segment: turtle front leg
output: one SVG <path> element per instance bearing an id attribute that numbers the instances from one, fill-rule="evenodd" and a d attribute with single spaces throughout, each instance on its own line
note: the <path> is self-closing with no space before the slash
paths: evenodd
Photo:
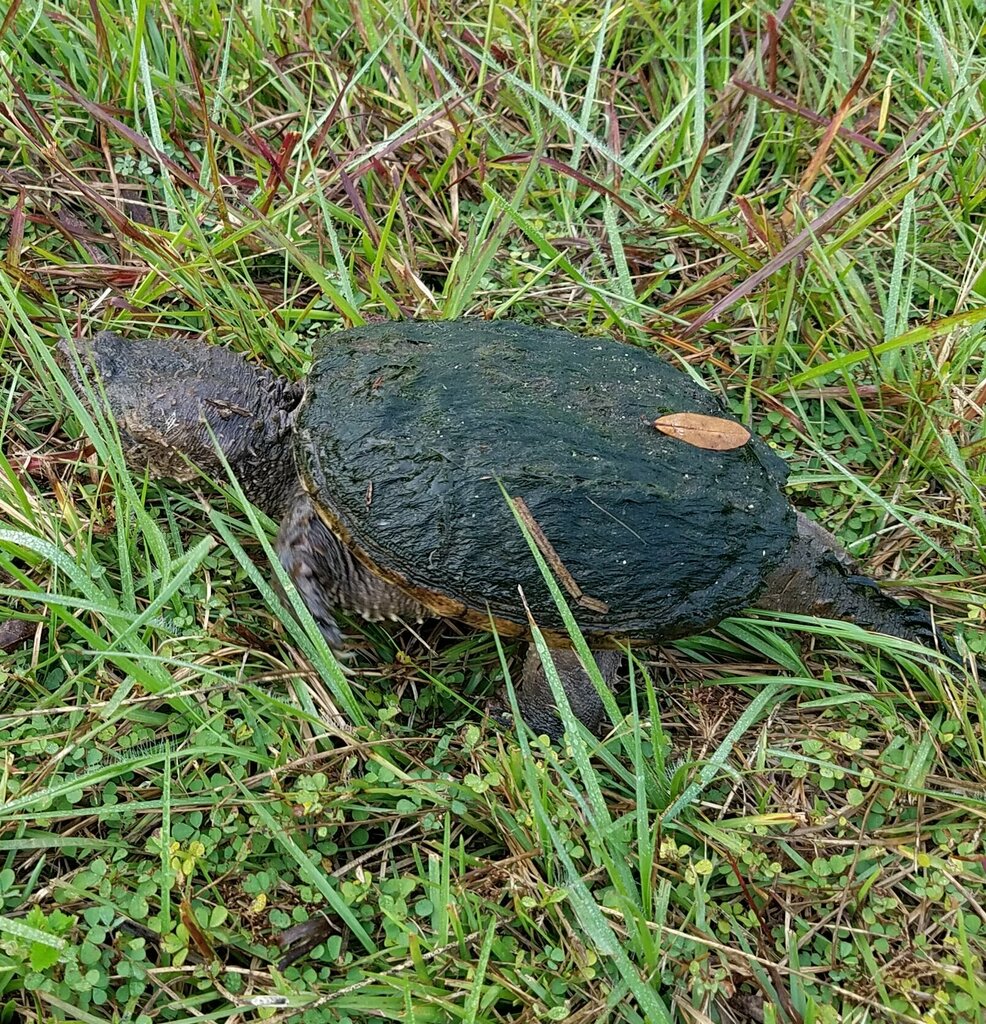
<path id="1" fill-rule="evenodd" d="M 519 708 L 525 722 L 537 735 L 546 734 L 553 740 L 561 740 L 565 729 L 558 715 L 553 693 L 536 649 L 532 643 L 526 653 L 517 694 Z M 604 706 L 577 653 L 573 650 L 557 648 L 550 652 L 562 686 L 574 714 L 591 732 L 598 733 L 606 720 Z M 622 662 L 622 653 L 613 649 L 592 652 L 605 684 L 612 688 Z M 501 705 L 497 704 L 495 713 L 499 718 Z"/>
<path id="2" fill-rule="evenodd" d="M 351 552 L 326 526 L 308 495 L 299 488 L 289 505 L 280 526 L 275 545 L 278 556 L 329 646 L 338 652 L 342 645 L 342 638 L 335 616 L 337 608 L 353 612 L 368 620 L 403 619 L 419 622 L 431 614 L 424 606 L 376 576 L 353 556 Z"/>

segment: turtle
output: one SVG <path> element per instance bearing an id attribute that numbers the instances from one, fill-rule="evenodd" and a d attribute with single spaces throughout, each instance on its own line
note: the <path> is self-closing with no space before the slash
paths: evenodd
<path id="1" fill-rule="evenodd" d="M 507 635 L 529 635 L 532 620 L 546 638 L 570 706 L 584 725 L 597 732 L 605 721 L 602 701 L 565 629 L 564 617 L 531 547 L 539 548 L 609 687 L 616 684 L 626 644 L 653 645 L 703 632 L 748 608 L 854 621 L 865 628 L 932 646 L 943 646 L 925 607 L 903 604 L 862 573 L 835 537 L 795 507 L 786 495 L 787 465 L 755 432 L 726 447 L 698 447 L 679 431 L 655 429 L 655 421 L 687 414 L 732 427 L 739 421 L 692 375 L 642 346 L 504 319 L 402 320 L 323 333 L 315 340 L 311 370 L 302 382 L 287 379 L 229 349 L 200 340 L 127 338 L 111 331 L 57 343 L 56 358 L 84 399 L 109 403 L 129 466 L 152 477 L 187 483 L 201 473 L 225 476 L 217 445 L 248 498 L 280 524 L 274 549 L 331 649 L 343 648 L 338 609 L 372 620 L 447 617 Z M 558 737 L 561 723 L 540 657 L 531 643 L 522 668 L 517 700 L 524 720 L 537 732 Z"/>

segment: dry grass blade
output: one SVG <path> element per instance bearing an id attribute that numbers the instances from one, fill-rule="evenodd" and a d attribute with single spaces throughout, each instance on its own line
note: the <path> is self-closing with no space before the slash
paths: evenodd
<path id="1" fill-rule="evenodd" d="M 631 217 L 636 216 L 634 207 L 623 199 L 615 192 L 578 169 L 571 167 L 556 159 L 540 155 L 524 153 L 512 153 L 497 157 L 494 163 L 499 164 L 536 162 L 569 177 L 593 191 L 606 196 L 616 205 Z"/>
<path id="2" fill-rule="evenodd" d="M 771 22 L 771 29 L 764 37 L 757 48 L 746 54 L 732 75 L 720 103 L 724 110 L 723 119 L 729 116 L 742 101 L 742 92 L 735 83 L 736 78 L 747 79 L 751 77 L 762 63 L 764 58 L 776 52 L 776 44 L 780 37 L 781 31 L 794 5 L 794 0 L 784 0 L 776 10 L 769 15 Z M 772 73 L 768 70 L 768 79 Z"/>
<path id="3" fill-rule="evenodd" d="M 10 214 L 6 258 L 7 265 L 16 268 L 19 264 L 24 235 L 25 209 L 25 191 L 20 188 L 13 210 Z"/>
<path id="4" fill-rule="evenodd" d="M 827 160 L 832 145 L 859 91 L 867 79 L 875 57 L 875 52 L 871 50 L 867 54 L 862 67 L 844 96 L 835 114 L 829 123 L 799 183 L 799 190 L 803 193 L 809 192 Z"/>
<path id="5" fill-rule="evenodd" d="M 513 495 L 510 499 L 518 515 L 530 533 L 542 555 L 559 580 L 577 604 L 596 613 L 605 614 L 609 609 L 605 603 L 585 594 L 563 562 L 523 498 Z"/>
<path id="6" fill-rule="evenodd" d="M 23 0 L 11 0 L 8 10 L 0 27 L 0 43 L 4 40 L 20 9 Z"/>
<path id="7" fill-rule="evenodd" d="M 918 121 L 901 144 L 868 178 L 853 194 L 837 200 L 797 235 L 775 256 L 692 321 L 682 332 L 683 337 L 690 337 L 728 310 L 738 301 L 748 295 L 777 272 L 809 249 L 816 240 L 829 231 L 891 177 L 910 152 L 915 140 L 921 136 L 935 115 L 927 111 Z"/>
<path id="8" fill-rule="evenodd" d="M 158 150 L 151 141 L 103 109 L 100 105 L 89 100 L 71 85 L 63 80 L 55 78 L 53 82 L 98 122 L 105 125 L 121 137 L 129 141 L 133 146 L 165 167 L 178 182 L 204 195 L 208 194 L 188 172 L 164 153 Z"/>
<path id="9" fill-rule="evenodd" d="M 734 78 L 733 82 L 739 89 L 768 103 L 777 109 L 794 115 L 812 123 L 820 125 L 832 124 L 832 120 L 827 118 L 780 94 L 739 78 Z M 864 134 L 848 128 L 843 124 L 839 124 L 837 130 L 838 137 L 853 142 L 870 151 L 882 156 L 887 154 L 887 149 Z"/>
<path id="10" fill-rule="evenodd" d="M 186 34 L 175 14 L 171 3 L 166 0 L 162 5 L 171 25 L 173 33 L 180 43 L 185 62 L 193 81 L 199 104 L 199 117 L 202 128 L 201 134 L 206 150 L 206 158 L 215 198 L 223 222 L 228 222 L 226 204 L 215 149 L 213 134 L 209 127 L 209 111 L 199 66 Z M 101 21 L 97 21 L 97 25 L 102 31 L 105 43 L 105 33 Z M 97 0 L 89 0 L 95 12 Z"/>

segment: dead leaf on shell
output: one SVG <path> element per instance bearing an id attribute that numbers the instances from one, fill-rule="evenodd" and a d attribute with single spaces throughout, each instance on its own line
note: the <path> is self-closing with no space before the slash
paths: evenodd
<path id="1" fill-rule="evenodd" d="M 750 432 L 744 427 L 735 421 L 694 413 L 683 412 L 666 415 L 655 420 L 652 425 L 662 433 L 697 447 L 710 450 L 723 451 L 730 450 L 743 446 L 750 438 Z"/>

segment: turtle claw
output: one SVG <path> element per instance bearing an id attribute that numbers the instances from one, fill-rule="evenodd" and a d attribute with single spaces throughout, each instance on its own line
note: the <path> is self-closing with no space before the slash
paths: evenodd
<path id="1" fill-rule="evenodd" d="M 536 736 L 546 735 L 552 743 L 560 743 L 564 737 L 565 730 L 562 721 L 556 714 L 532 707 L 525 707 L 521 702 L 520 709 L 522 720 Z M 504 696 L 497 696 L 488 701 L 484 710 L 485 715 L 497 728 L 513 732 L 517 723 L 514 715 Z"/>

